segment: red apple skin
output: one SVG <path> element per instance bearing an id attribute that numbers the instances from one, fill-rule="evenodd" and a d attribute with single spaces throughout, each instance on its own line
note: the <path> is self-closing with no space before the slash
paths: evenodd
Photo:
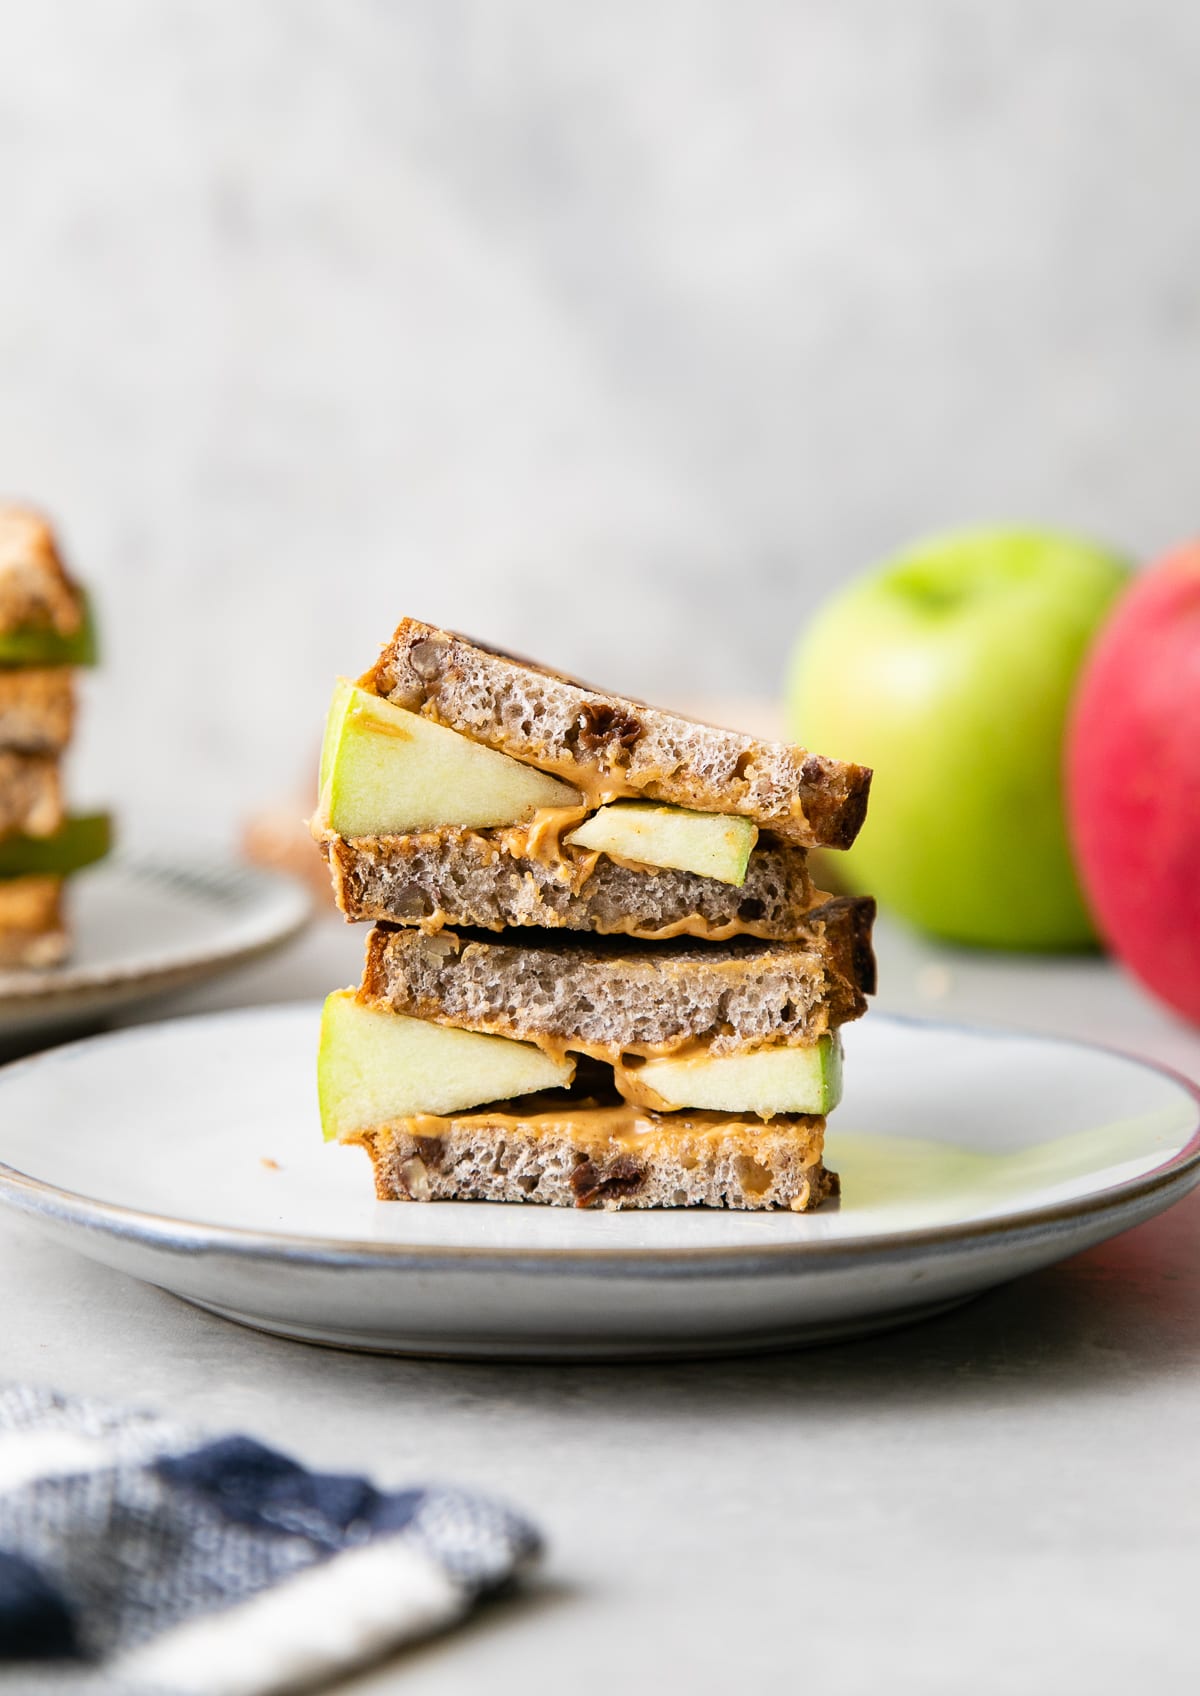
<path id="1" fill-rule="evenodd" d="M 1067 735 L 1067 799 L 1069 824 L 1080 877 L 1098 928 L 1114 952 L 1162 1001 L 1200 1025 L 1200 540 L 1175 550 L 1138 578 L 1120 602 L 1087 659 L 1074 700 Z"/>

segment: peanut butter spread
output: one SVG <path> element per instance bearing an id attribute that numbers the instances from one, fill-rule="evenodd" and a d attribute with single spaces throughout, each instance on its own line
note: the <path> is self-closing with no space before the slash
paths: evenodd
<path id="1" fill-rule="evenodd" d="M 499 847 L 514 858 L 529 859 L 553 869 L 558 868 L 563 880 L 579 888 L 590 874 L 599 856 L 598 851 L 571 851 L 562 842 L 563 836 L 584 822 L 592 809 L 582 801 L 576 806 L 538 809 L 526 823 L 498 828 L 495 838 Z"/>
<path id="2" fill-rule="evenodd" d="M 402 1128 L 414 1137 L 437 1139 L 468 1121 L 491 1134 L 516 1134 L 525 1138 L 568 1139 L 592 1159 L 615 1149 L 625 1153 L 641 1152 L 650 1158 L 666 1156 L 679 1157 L 681 1144 L 736 1139 L 752 1145 L 757 1136 L 784 1129 L 809 1142 L 812 1162 L 820 1158 L 825 1120 L 814 1115 L 788 1115 L 761 1122 L 748 1117 L 702 1110 L 681 1110 L 663 1114 L 624 1103 L 608 1104 L 587 1100 L 540 1105 L 541 1098 L 531 1098 L 528 1109 L 517 1103 L 501 1103 L 454 1116 L 416 1115 L 401 1122 Z"/>
<path id="3" fill-rule="evenodd" d="M 640 1110 L 667 1113 L 679 1111 L 642 1079 L 641 1072 L 644 1057 L 631 1055 L 627 1050 L 621 1060 L 613 1065 L 614 1086 L 625 1103 Z M 702 1058 L 707 1051 L 704 1043 L 693 1041 L 671 1052 L 670 1059 Z"/>
<path id="4" fill-rule="evenodd" d="M 612 1045 L 582 1042 L 576 1037 L 565 1038 L 544 1033 L 531 1033 L 520 1039 L 530 1042 L 551 1057 L 558 1060 L 580 1055 L 614 1069 L 620 1074 L 627 1074 L 636 1069 L 637 1061 L 669 1057 L 675 1060 L 701 1059 L 709 1053 L 709 1042 L 699 1037 L 688 1037 L 681 1041 L 627 1042 L 617 1048 Z"/>

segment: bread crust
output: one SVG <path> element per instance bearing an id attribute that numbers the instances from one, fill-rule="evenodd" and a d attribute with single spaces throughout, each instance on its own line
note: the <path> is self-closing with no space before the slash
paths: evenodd
<path id="1" fill-rule="evenodd" d="M 763 1123 L 730 1119 L 720 1126 L 705 1125 L 702 1116 L 681 1113 L 645 1116 L 665 1128 L 645 1150 L 591 1131 L 586 1110 L 550 1129 L 515 1114 L 499 1115 L 482 1109 L 439 1121 L 436 1135 L 429 1135 L 430 1120 L 400 1122 L 371 1129 L 357 1137 L 372 1159 L 377 1197 L 382 1200 L 519 1202 L 611 1210 L 701 1206 L 745 1210 L 810 1211 L 838 1193 L 838 1178 L 822 1164 L 824 1120 L 800 1116 Z"/>
<path id="2" fill-rule="evenodd" d="M 867 899 L 838 898 L 813 911 L 805 940 L 780 944 L 744 939 L 717 945 L 694 942 L 642 943 L 542 934 L 537 942 L 512 943 L 446 930 L 434 933 L 377 924 L 369 937 L 360 995 L 363 1000 L 405 1015 L 583 1052 L 613 1062 L 624 1053 L 663 1053 L 695 1043 L 715 1056 L 764 1046 L 806 1044 L 866 1011 L 865 992 L 875 984 L 870 935 L 875 905 Z"/>
<path id="3" fill-rule="evenodd" d="M 68 744 L 72 733 L 75 704 L 73 671 L 65 667 L 21 667 L 9 669 L 0 668 L 0 747 L 33 753 L 58 753 Z"/>
<path id="4" fill-rule="evenodd" d="M 865 815 L 871 775 L 866 767 L 835 761 L 785 743 L 766 742 L 737 732 L 711 727 L 630 699 L 609 694 L 413 619 L 404 619 L 362 686 L 518 759 L 563 777 L 593 800 L 635 795 L 695 809 L 745 816 L 796 845 L 845 848 L 853 841 Z"/>
<path id="5" fill-rule="evenodd" d="M 0 968 L 38 968 L 59 964 L 66 955 L 69 940 L 62 911 L 63 879 L 41 875 L 0 879 Z"/>
<path id="6" fill-rule="evenodd" d="M 18 505 L 0 505 L 0 632 L 27 628 L 51 630 L 66 637 L 79 629 L 83 616 L 83 603 L 78 587 L 63 566 L 50 525 L 35 511 Z"/>
<path id="7" fill-rule="evenodd" d="M 533 927 L 657 939 L 683 934 L 714 941 L 740 935 L 785 941 L 803 934 L 815 899 L 805 849 L 762 840 L 752 854 L 742 887 L 683 871 L 625 866 L 605 856 L 567 850 L 560 861 L 510 853 L 505 843 L 506 831 L 447 828 L 419 833 L 348 839 L 326 832 L 317 838 L 328 861 L 336 903 L 349 920 L 371 920 L 438 928 L 446 924 L 492 930 Z"/>
<path id="8" fill-rule="evenodd" d="M 59 765 L 55 755 L 0 749 L 0 837 L 19 832 L 34 836 L 50 835 L 61 826 L 64 817 Z"/>

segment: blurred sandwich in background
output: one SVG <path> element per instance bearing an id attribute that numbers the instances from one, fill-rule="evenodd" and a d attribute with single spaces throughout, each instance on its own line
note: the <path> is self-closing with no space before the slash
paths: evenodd
<path id="1" fill-rule="evenodd" d="M 76 669 L 95 663 L 95 637 L 90 608 L 84 592 L 64 568 L 50 527 L 40 516 L 22 506 L 0 506 L 0 968 L 42 968 L 60 963 L 69 952 L 70 934 L 62 897 L 68 876 L 103 857 L 110 845 L 110 822 L 107 814 L 71 815 L 65 808 L 62 765 L 74 727 Z"/>

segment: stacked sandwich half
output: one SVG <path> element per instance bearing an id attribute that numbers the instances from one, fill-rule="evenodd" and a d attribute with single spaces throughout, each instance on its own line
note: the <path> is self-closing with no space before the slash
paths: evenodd
<path id="1" fill-rule="evenodd" d="M 840 1025 L 860 1015 L 873 985 L 870 900 L 829 899 L 812 886 L 806 848 L 848 846 L 866 811 L 869 771 L 621 699 L 414 620 L 405 620 L 361 684 L 339 684 L 327 725 L 314 834 L 329 861 L 337 900 L 349 920 L 374 920 L 361 987 L 328 998 L 318 1076 L 325 1135 L 367 1147 L 380 1198 L 532 1201 L 566 1205 L 812 1208 L 837 1188 L 822 1159 L 825 1116 L 840 1094 Z"/>
<path id="2" fill-rule="evenodd" d="M 105 815 L 68 816 L 64 810 L 61 763 L 74 726 L 74 668 L 94 661 L 94 640 L 85 597 L 63 569 L 49 528 L 37 515 L 19 507 L 0 507 L 0 967 L 43 967 L 61 962 L 70 946 L 62 899 L 65 877 L 106 853 L 110 826 Z"/>

